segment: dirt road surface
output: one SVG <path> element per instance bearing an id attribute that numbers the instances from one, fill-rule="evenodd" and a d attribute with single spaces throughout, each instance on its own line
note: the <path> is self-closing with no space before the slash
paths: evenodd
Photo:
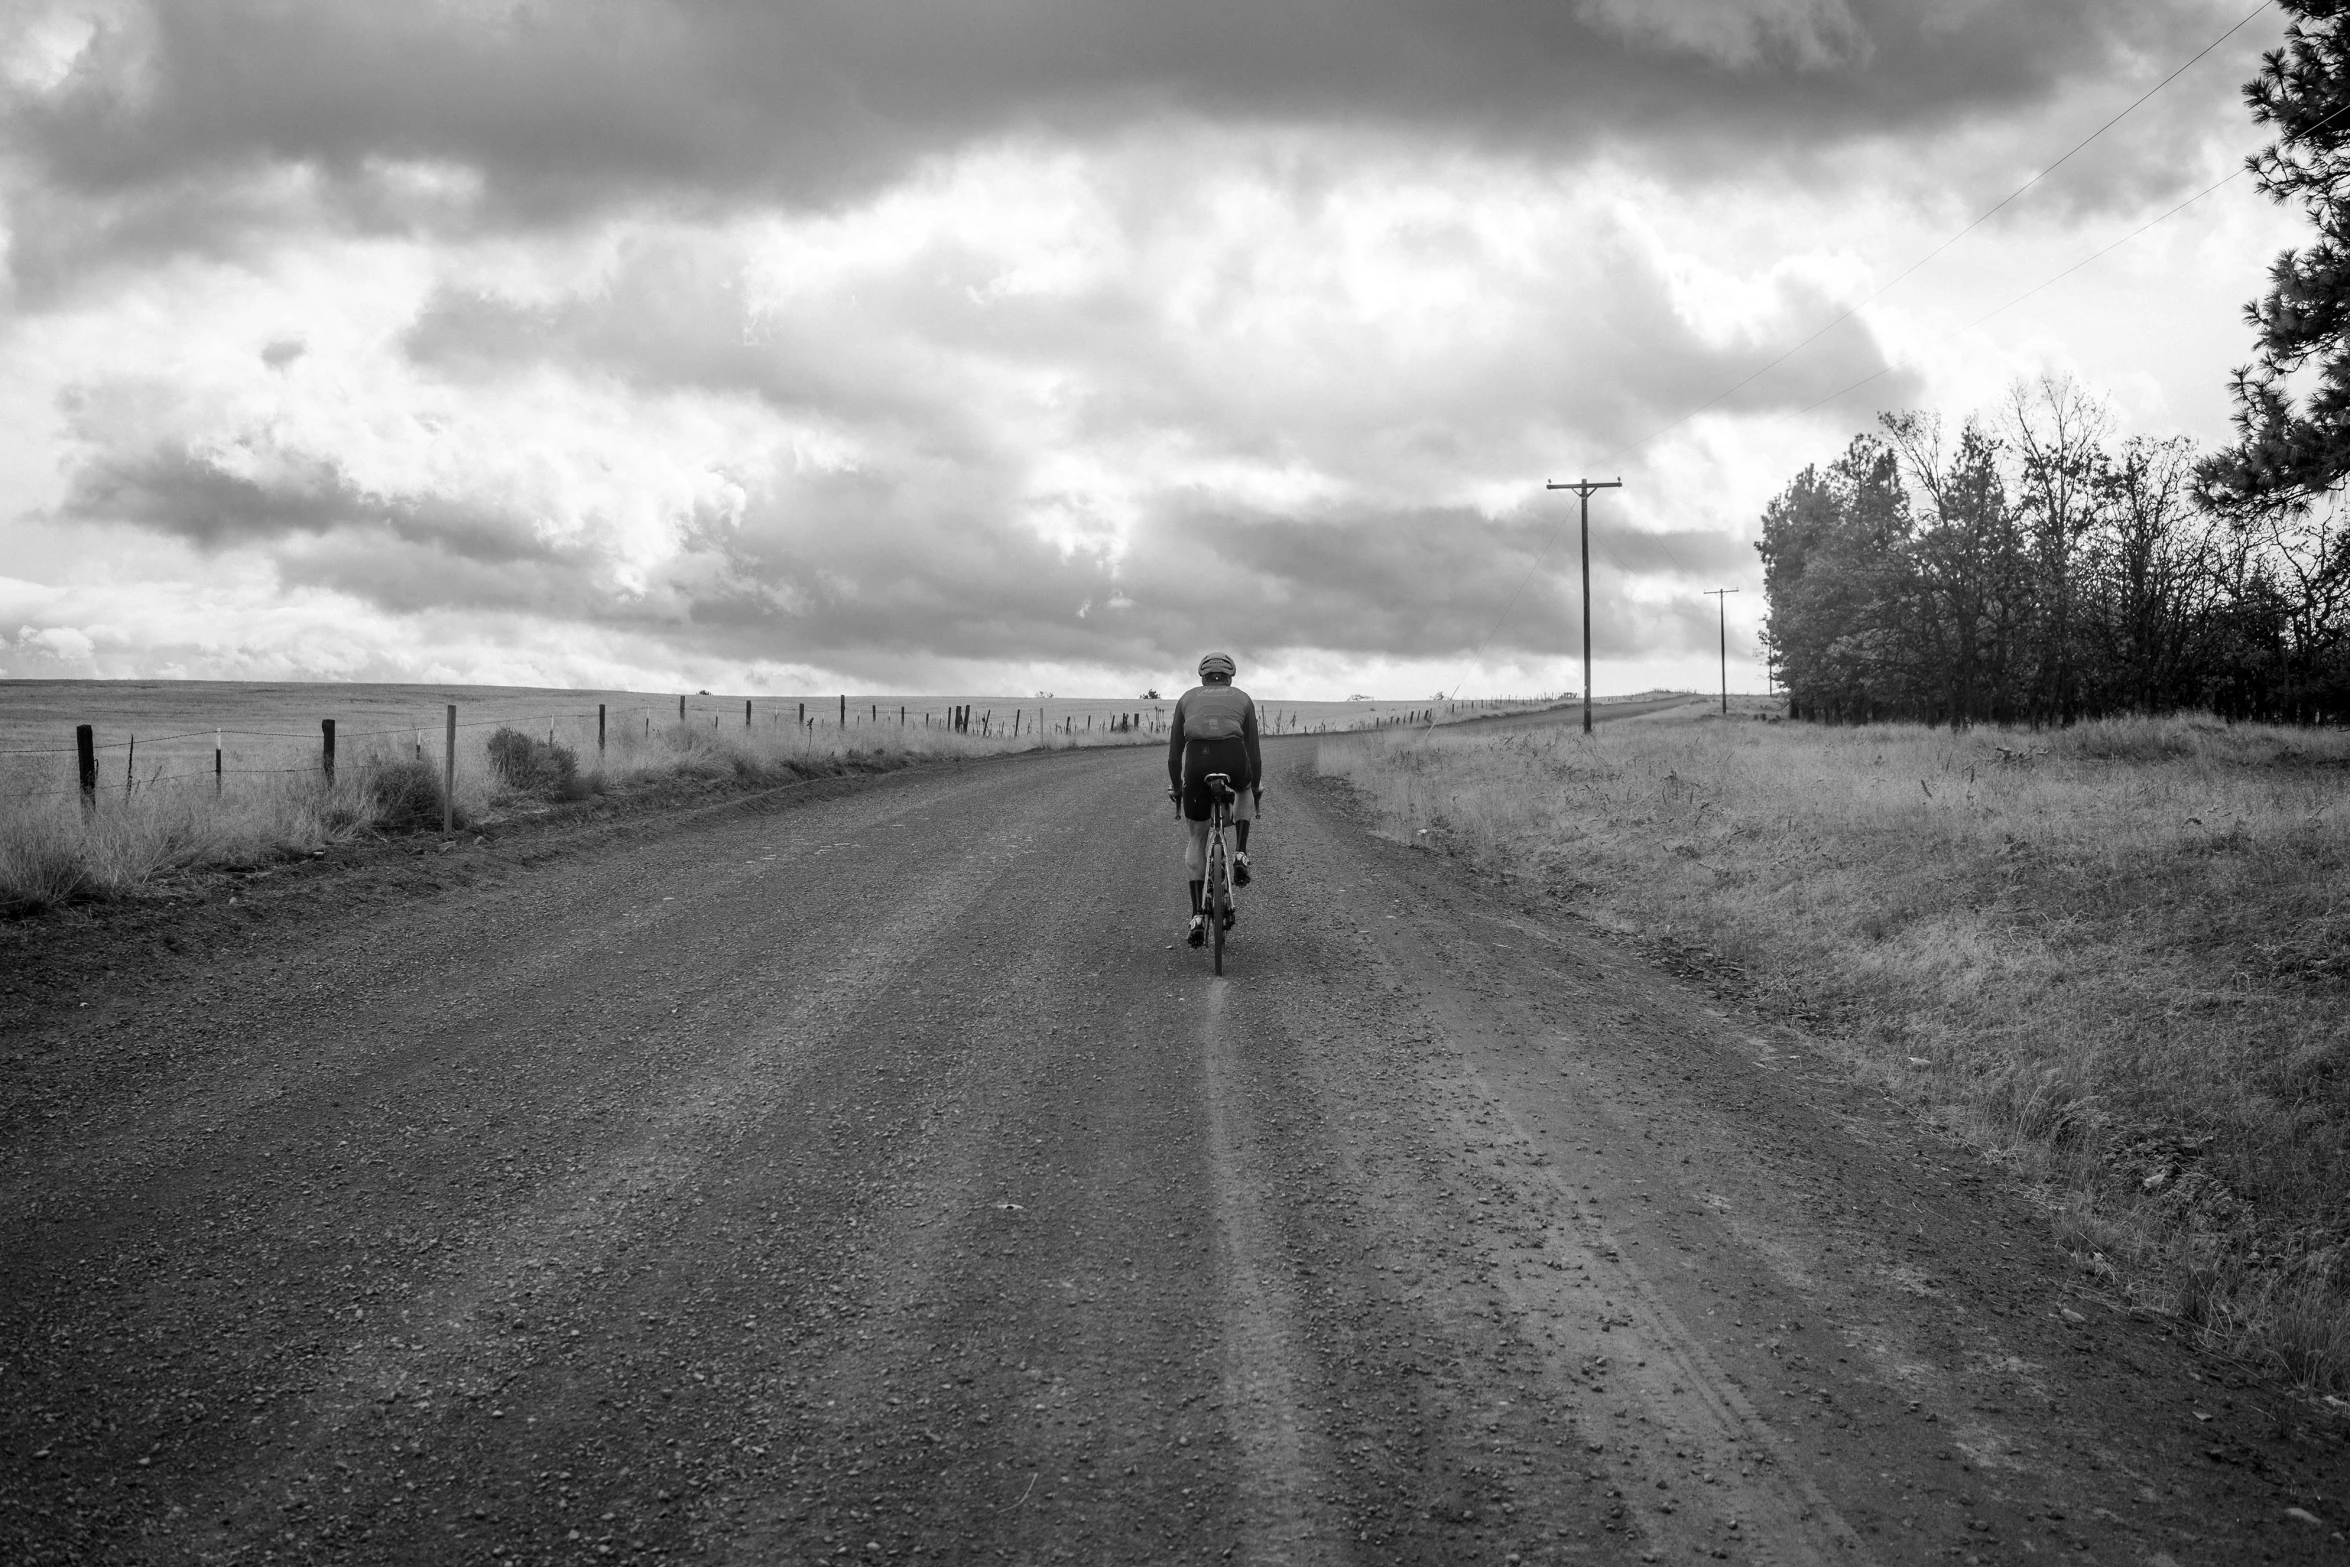
<path id="1" fill-rule="evenodd" d="M 107 957 L 3 987 L 0 1203 L 0 1561 L 44 1562 L 2169 1562 L 2342 1561 L 2350 1462 L 2339 1424 L 2122 1308 L 2055 1248 L 2046 1217 L 1996 1171 L 1871 1097 L 1806 1044 L 1598 934 L 1475 891 L 1439 859 L 1370 837 L 1310 771 L 1311 741 L 1269 746 L 1277 771 L 1226 980 L 1180 942 L 1180 853 L 1153 752 L 1095 752 L 898 775 L 647 823 L 459 847 L 413 887 L 374 872 L 218 893 Z"/>

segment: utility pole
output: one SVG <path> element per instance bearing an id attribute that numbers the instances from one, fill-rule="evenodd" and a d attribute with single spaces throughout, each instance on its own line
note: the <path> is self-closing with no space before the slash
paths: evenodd
<path id="1" fill-rule="evenodd" d="M 1704 590 L 1707 596 L 1716 596 L 1721 612 L 1720 626 L 1721 646 L 1721 670 L 1722 686 L 1721 709 L 1724 716 L 1728 715 L 1726 668 L 1726 594 L 1741 591 L 1733 587 L 1713 590 Z"/>
<path id="2" fill-rule="evenodd" d="M 1596 490 L 1622 487 L 1620 479 L 1613 481 L 1546 482 L 1546 490 L 1574 490 L 1580 497 L 1581 541 L 1582 624 L 1584 691 L 1582 730 L 1587 735 L 1592 732 L 1591 624 L 1589 579 L 1588 505 L 1591 494 Z"/>

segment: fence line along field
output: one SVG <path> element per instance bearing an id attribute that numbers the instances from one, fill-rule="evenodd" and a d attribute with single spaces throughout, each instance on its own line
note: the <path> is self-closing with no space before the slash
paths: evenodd
<path id="1" fill-rule="evenodd" d="M 1460 856 L 1487 874 L 1616 929 L 1658 939 L 1839 1041 L 1858 1067 L 2044 1184 L 2079 1266 L 2227 1349 L 2266 1359 L 2314 1388 L 2350 1394 L 2350 920 L 2349 733 L 2183 717 L 2102 720 L 2049 731 L 1759 723 L 1778 707 L 1750 699 L 1727 721 L 1699 703 L 1612 723 L 1587 738 L 1569 726 L 1360 736 L 1321 743 L 1320 770 L 1351 783 L 1393 837 Z"/>
<path id="2" fill-rule="evenodd" d="M 0 681 L 0 909 L 23 913 L 78 896 L 119 893 L 188 866 L 253 863 L 370 833 L 440 827 L 445 814 L 469 824 L 663 778 L 733 779 L 756 785 L 1023 749 L 1150 742 L 1163 734 L 1173 706 L 1167 698 L 953 697 L 858 693 L 789 696 L 526 688 L 291 683 Z M 1259 702 L 1267 734 L 1319 733 L 1455 721 L 1528 705 L 1512 701 Z M 456 708 L 456 745 L 445 726 Z"/>
<path id="3" fill-rule="evenodd" d="M 801 731 L 829 742 L 887 743 L 892 734 L 945 730 L 967 712 L 969 737 L 1118 741 L 1161 730 L 1174 704 L 1167 698 L 1085 698 L 834 693 L 782 696 L 559 688 L 369 684 L 0 680 L 0 753 L 11 765 L 5 779 L 20 792 L 42 756 L 70 775 L 76 726 L 90 724 L 117 780 L 135 774 L 143 783 L 157 763 L 171 776 L 189 772 L 197 761 L 207 781 L 216 737 L 225 742 L 229 771 L 273 771 L 297 765 L 319 743 L 321 721 L 334 720 L 339 744 L 365 739 L 423 747 L 441 730 L 446 704 L 459 706 L 461 729 L 552 724 L 559 738 L 592 742 L 599 703 L 611 726 L 634 725 L 641 736 L 672 722 L 766 735 Z M 1318 733 L 1372 728 L 1413 718 L 1439 722 L 1531 705 L 1543 699 L 1394 701 L 1363 698 L 1344 702 L 1260 700 L 1267 734 Z"/>

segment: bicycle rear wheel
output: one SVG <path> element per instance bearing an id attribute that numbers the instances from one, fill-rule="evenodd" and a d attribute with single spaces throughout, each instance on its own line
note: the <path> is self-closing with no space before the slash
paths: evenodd
<path id="1" fill-rule="evenodd" d="M 1213 955 L 1213 973 L 1219 976 L 1223 973 L 1223 959 L 1229 903 L 1229 858 L 1219 833 L 1213 844 L 1209 872 L 1208 897 Z"/>

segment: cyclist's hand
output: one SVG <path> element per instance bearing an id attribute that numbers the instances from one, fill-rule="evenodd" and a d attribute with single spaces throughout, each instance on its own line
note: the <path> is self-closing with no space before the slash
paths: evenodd
<path id="1" fill-rule="evenodd" d="M 1261 783 L 1253 787 L 1253 805 L 1261 811 L 1265 789 Z"/>

